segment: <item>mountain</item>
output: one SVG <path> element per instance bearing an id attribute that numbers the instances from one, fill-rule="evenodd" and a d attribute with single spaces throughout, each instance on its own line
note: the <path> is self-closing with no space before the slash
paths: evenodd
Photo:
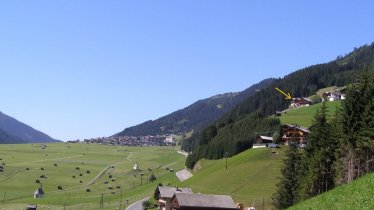
<path id="1" fill-rule="evenodd" d="M 233 108 L 248 97 L 265 88 L 271 84 L 276 79 L 266 79 L 252 86 L 241 92 L 220 94 L 209 98 L 200 100 L 185 108 L 177 111 L 153 121 L 151 120 L 135 126 L 124 129 L 123 131 L 116 134 L 113 136 L 138 136 L 177 133 L 184 133 L 201 128 L 211 123 Z"/>
<path id="2" fill-rule="evenodd" d="M 182 149 L 193 154 L 188 156 L 186 165 L 191 168 L 200 158 L 216 159 L 224 157 L 226 155 L 231 156 L 243 151 L 251 146 L 254 140 L 256 132 L 264 132 L 271 133 L 276 136 L 277 132 L 273 132 L 277 122 L 266 118 L 277 111 L 286 109 L 290 104 L 289 100 L 285 100 L 284 97 L 275 90 L 276 87 L 290 93 L 294 97 L 300 97 L 312 95 L 318 90 L 325 87 L 336 86 L 344 86 L 351 83 L 354 83 L 362 72 L 367 71 L 374 72 L 374 42 L 370 45 L 365 45 L 344 56 L 340 56 L 335 60 L 327 63 L 314 65 L 296 71 L 282 78 L 276 80 L 267 87 L 255 94 L 247 98 L 233 109 L 212 124 L 197 132 L 183 142 Z M 256 120 L 264 125 L 255 128 L 255 132 L 247 126 L 254 128 L 255 125 L 250 123 Z"/>
<path id="3" fill-rule="evenodd" d="M 0 113 L 0 143 L 37 143 L 56 142 L 58 141 L 43 133 L 7 115 L 1 112 Z"/>

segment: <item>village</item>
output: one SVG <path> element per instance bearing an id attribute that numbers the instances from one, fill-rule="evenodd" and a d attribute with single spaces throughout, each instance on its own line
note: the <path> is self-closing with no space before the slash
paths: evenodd
<path id="1" fill-rule="evenodd" d="M 173 139 L 173 134 L 169 134 L 171 135 L 158 135 L 154 136 L 150 135 L 144 136 L 119 136 L 113 137 L 115 136 L 107 137 L 102 137 L 87 139 L 82 140 L 84 141 L 77 140 L 71 141 L 67 141 L 67 143 L 81 143 L 83 142 L 88 144 L 90 143 L 94 143 L 107 145 L 118 146 L 175 146 L 176 144 Z"/>

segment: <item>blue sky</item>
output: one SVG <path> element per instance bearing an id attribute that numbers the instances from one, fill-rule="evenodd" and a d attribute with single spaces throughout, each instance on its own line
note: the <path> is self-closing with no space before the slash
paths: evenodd
<path id="1" fill-rule="evenodd" d="M 34 1 L 0 0 L 0 111 L 32 126 L 58 139 L 69 140 L 111 135 L 128 127 L 150 119 L 155 119 L 184 107 L 200 99 L 209 97 L 219 93 L 240 91 L 265 78 L 284 76 L 293 71 L 310 65 L 329 61 L 350 51 L 354 48 L 374 41 L 374 18 L 372 11 L 374 4 L 370 1 L 263 1 L 234 0 L 134 1 L 96 1 L 92 0 Z"/>

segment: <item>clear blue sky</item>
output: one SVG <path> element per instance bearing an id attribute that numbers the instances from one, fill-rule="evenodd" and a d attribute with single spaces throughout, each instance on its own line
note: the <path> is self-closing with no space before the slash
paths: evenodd
<path id="1" fill-rule="evenodd" d="M 374 41 L 374 30 L 373 1 L 279 1 L 219 0 L 121 1 L 68 0 L 64 1 L 27 1 L 5 0 L 0 2 L 0 111 L 32 126 L 60 140 L 69 140 L 111 135 L 128 127 L 150 119 L 155 119 L 184 107 L 196 101 L 219 93 L 240 91 L 268 77 L 282 77 L 293 71 L 310 65 L 329 61 L 350 51 L 354 48 Z"/>

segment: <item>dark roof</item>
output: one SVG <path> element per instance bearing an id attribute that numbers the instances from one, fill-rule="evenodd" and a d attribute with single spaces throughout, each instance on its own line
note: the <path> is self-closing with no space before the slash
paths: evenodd
<path id="1" fill-rule="evenodd" d="M 38 188 L 35 192 L 34 195 L 40 195 L 44 194 L 44 192 L 42 188 Z"/>
<path id="2" fill-rule="evenodd" d="M 163 198 L 172 198 L 175 193 L 185 193 L 192 194 L 192 192 L 191 188 L 185 188 L 169 187 L 163 187 L 159 186 L 158 189 L 160 193 L 160 197 Z"/>
<path id="3" fill-rule="evenodd" d="M 221 209 L 219 208 L 228 209 L 236 209 L 236 206 L 231 196 L 223 195 L 212 195 L 200 194 L 196 194 L 176 193 L 175 196 L 177 200 L 180 207 L 199 207 L 214 208 Z"/>
<path id="4" fill-rule="evenodd" d="M 284 125 L 287 126 L 291 128 L 295 128 L 307 133 L 310 133 L 310 130 L 304 127 L 297 125 L 289 124 Z"/>

